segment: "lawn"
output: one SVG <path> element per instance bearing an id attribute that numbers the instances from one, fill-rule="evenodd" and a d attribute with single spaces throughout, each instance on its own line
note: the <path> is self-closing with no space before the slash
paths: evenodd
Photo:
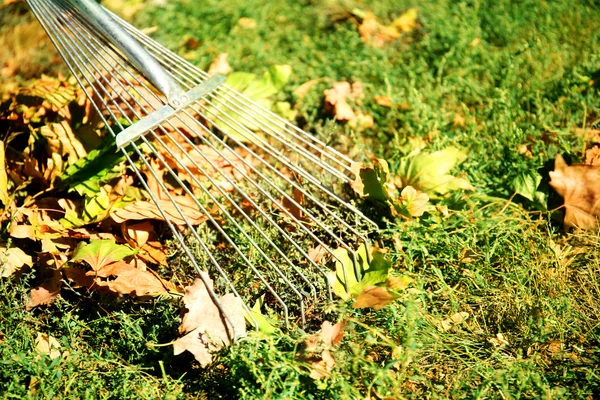
<path id="1" fill-rule="evenodd" d="M 538 398 L 600 398 L 600 238 L 597 230 L 568 229 L 563 222 L 563 200 L 548 184 L 557 154 L 570 162 L 583 162 L 600 129 L 600 5 L 594 0 L 351 1 L 327 0 L 159 1 L 110 1 L 102 2 L 201 69 L 207 69 L 218 54 L 227 53 L 231 69 L 261 75 L 273 65 L 291 65 L 293 73 L 275 100 L 292 104 L 294 124 L 368 166 L 379 158 L 388 161 L 390 179 L 402 176 L 404 159 L 415 149 L 430 153 L 454 147 L 467 156 L 450 173 L 469 182 L 474 190 L 456 189 L 430 198 L 431 209 L 421 216 L 399 217 L 367 210 L 380 225 L 378 240 L 392 264 L 391 276 L 411 278 L 410 289 L 382 309 L 354 309 L 350 301 L 335 300 L 325 317 L 333 323 L 346 322 L 342 339 L 331 351 L 336 364 L 325 377 L 311 378 L 311 366 L 299 355 L 315 329 L 284 328 L 269 336 L 255 331 L 217 354 L 211 366 L 202 369 L 189 352 L 175 357 L 171 346 L 155 346 L 173 341 L 181 320 L 181 304 L 173 299 L 118 297 L 64 287 L 60 298 L 48 306 L 26 310 L 29 292 L 39 279 L 34 270 L 17 277 L 0 278 L 0 392 L 4 398 L 132 398 L 267 399 Z M 0 57 L 0 114 L 5 115 L 12 92 L 45 74 L 51 76 L 67 72 L 24 4 L 6 2 L 0 10 L 0 42 L 5 50 Z M 337 120 L 325 105 L 324 92 L 338 82 L 360 83 L 363 95 L 350 103 L 356 113 L 372 116 L 373 124 L 359 125 Z M 416 25 L 379 46 L 360 34 L 361 23 L 370 12 L 383 27 L 416 7 Z M 35 350 L 39 333 L 57 338 L 63 354 L 52 358 Z M 522 176 L 540 176 L 540 199 L 525 195 L 515 183 Z M 12 126 L 9 117 L 0 119 L 0 140 L 7 141 Z M 9 242 L 7 217 L 2 219 L 1 243 Z M 306 92 L 298 93 L 298 87 L 316 79 Z"/>

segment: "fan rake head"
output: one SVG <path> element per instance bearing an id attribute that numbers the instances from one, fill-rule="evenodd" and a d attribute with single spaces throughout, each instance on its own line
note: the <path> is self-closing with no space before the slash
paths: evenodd
<path id="1" fill-rule="evenodd" d="M 327 263 L 337 259 L 335 249 L 344 248 L 357 266 L 355 249 L 369 241 L 364 233 L 377 227 L 338 193 L 342 193 L 344 185 L 354 180 L 350 159 L 224 84 L 221 77 L 212 77 L 154 41 L 132 26 L 88 0 L 68 1 L 26 0 L 85 92 L 106 129 L 113 135 L 144 190 L 157 205 L 172 231 L 181 251 L 203 279 L 205 269 L 215 280 L 214 290 L 205 282 L 215 304 L 222 310 L 215 292 L 231 291 L 244 300 L 244 308 L 249 313 L 248 302 L 264 294 L 268 303 L 284 317 L 287 326 L 291 320 L 304 325 L 313 310 L 332 299 Z M 133 38 L 135 44 L 124 45 L 106 32 L 106 24 L 120 36 Z M 84 8 L 88 7 L 111 18 L 100 22 Z M 198 214 L 206 222 L 198 225 Z"/>

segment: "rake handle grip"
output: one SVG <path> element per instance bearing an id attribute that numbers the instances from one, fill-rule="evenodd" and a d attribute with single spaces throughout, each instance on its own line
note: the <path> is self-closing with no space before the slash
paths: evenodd
<path id="1" fill-rule="evenodd" d="M 142 45 L 120 26 L 104 8 L 94 0 L 67 0 L 70 4 L 82 14 L 93 27 L 100 34 L 108 41 L 125 55 L 130 63 L 134 65 L 167 99 L 169 103 L 176 108 L 188 100 L 185 90 L 166 71 L 148 52 Z"/>

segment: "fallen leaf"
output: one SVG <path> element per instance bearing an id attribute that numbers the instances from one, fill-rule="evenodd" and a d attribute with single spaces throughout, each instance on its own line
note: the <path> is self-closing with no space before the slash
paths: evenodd
<path id="1" fill-rule="evenodd" d="M 496 347 L 501 347 L 506 346 L 510 344 L 508 340 L 504 337 L 502 333 L 499 332 L 495 337 L 488 339 L 488 342 L 495 346 Z"/>
<path id="2" fill-rule="evenodd" d="M 299 101 L 300 100 L 307 95 L 310 89 L 317 83 L 323 80 L 323 78 L 318 78 L 320 79 L 316 79 L 310 80 L 298 86 L 294 92 L 295 95 L 299 97 Z"/>
<path id="3" fill-rule="evenodd" d="M 362 13 L 362 21 L 358 28 L 362 40 L 366 43 L 377 47 L 381 47 L 398 39 L 403 34 L 409 33 L 420 27 L 417 21 L 418 12 L 417 8 L 411 8 L 394 20 L 388 25 L 381 24 L 373 13 Z"/>
<path id="4" fill-rule="evenodd" d="M 252 29 L 256 28 L 257 25 L 255 20 L 250 18 L 244 17 L 243 17 L 239 19 L 237 23 L 240 27 L 248 29 Z"/>
<path id="5" fill-rule="evenodd" d="M 308 257 L 313 261 L 318 264 L 329 254 L 329 252 L 325 247 L 320 244 L 314 248 L 309 249 L 308 253 Z"/>
<path id="6" fill-rule="evenodd" d="M 474 190 L 474 188 L 467 179 L 455 177 L 449 173 L 455 166 L 463 162 L 466 158 L 466 154 L 454 147 L 449 147 L 442 150 L 431 153 L 419 152 L 411 156 L 401 158 L 398 170 L 398 184 L 402 187 L 411 186 L 425 193 L 429 196 L 444 195 L 450 191 L 459 189 L 468 190 Z"/>
<path id="7" fill-rule="evenodd" d="M 356 97 L 363 91 L 357 87 L 359 86 L 351 86 L 349 82 L 334 82 L 333 88 L 325 90 L 325 106 L 331 111 L 338 121 L 353 121 L 357 119 L 357 115 L 352 109 L 347 99 L 351 99 Z"/>
<path id="8" fill-rule="evenodd" d="M 469 318 L 469 312 L 458 312 L 447 318 L 441 321 L 437 326 L 444 332 L 449 330 L 455 326 L 461 324 Z"/>
<path id="9" fill-rule="evenodd" d="M 386 281 L 386 287 L 396 292 L 398 292 L 406 289 L 414 280 L 408 276 L 404 275 L 405 276 L 395 277 L 388 277 Z"/>
<path id="10" fill-rule="evenodd" d="M 61 268 L 66 257 L 63 253 L 61 261 L 52 255 L 47 255 L 44 274 L 49 275 L 41 285 L 36 287 L 31 290 L 28 303 L 26 304 L 26 308 L 28 311 L 38 306 L 51 304 L 56 299 L 60 293 L 62 282 L 62 275 Z M 53 262 L 54 260 L 54 265 L 49 265 Z M 41 259 L 39 263 L 43 262 Z"/>
<path id="11" fill-rule="evenodd" d="M 390 294 L 385 288 L 375 286 L 371 286 L 363 289 L 356 299 L 352 307 L 355 308 L 372 308 L 378 310 L 383 308 L 401 296 Z"/>
<path id="12" fill-rule="evenodd" d="M 596 145 L 586 150 L 585 164 L 590 165 L 596 166 L 600 165 L 600 146 Z"/>
<path id="13" fill-rule="evenodd" d="M 154 231 L 154 227 L 149 221 L 145 221 L 138 223 L 130 224 L 125 221 L 122 225 L 121 229 L 124 237 L 132 247 L 139 248 L 145 245 L 148 241 L 152 232 Z"/>
<path id="14" fill-rule="evenodd" d="M 551 180 L 550 184 L 564 200 L 565 214 L 564 221 L 565 227 L 577 227 L 583 229 L 595 229 L 598 225 L 597 217 L 600 217 L 600 167 L 596 166 L 581 164 L 574 164 L 569 167 L 561 156 L 557 154 L 554 171 L 549 172 Z"/>
<path id="15" fill-rule="evenodd" d="M 427 194 L 418 191 L 411 186 L 406 186 L 402 191 L 399 201 L 394 203 L 394 208 L 398 213 L 407 217 L 420 217 L 432 207 L 429 204 L 429 197 Z"/>
<path id="16" fill-rule="evenodd" d="M 62 356 L 61 350 L 61 346 L 57 339 L 47 334 L 38 333 L 35 342 L 35 348 L 36 352 L 40 355 L 45 355 L 52 359 L 55 359 Z"/>
<path id="17" fill-rule="evenodd" d="M 332 347 L 340 343 L 343 337 L 343 333 L 346 323 L 342 322 L 334 325 L 328 321 L 324 321 L 320 332 L 311 336 L 305 341 L 303 349 L 296 354 L 296 359 L 300 362 L 309 364 L 311 369 L 310 373 L 310 377 L 316 380 L 328 377 L 335 366 L 335 360 L 331 352 Z"/>
<path id="18" fill-rule="evenodd" d="M 139 297 L 146 296 L 157 296 L 163 294 L 168 294 L 173 288 L 166 282 L 165 282 L 149 269 L 143 269 L 127 263 L 120 261 L 105 266 L 94 274 L 94 272 L 88 273 L 88 275 L 103 278 L 115 277 L 107 280 L 100 279 L 96 279 L 95 282 L 98 286 L 107 288 L 115 293 L 135 295 Z"/>
<path id="19" fill-rule="evenodd" d="M 348 251 L 342 248 L 335 249 L 333 253 L 336 264 L 336 272 L 331 271 L 328 275 L 333 292 L 344 300 L 347 300 L 360 294 L 364 288 L 385 282 L 387 278 L 391 263 L 380 249 L 374 248 L 371 249 L 371 262 L 367 263 L 367 249 L 363 243 L 354 253 L 356 264 Z M 357 269 L 360 274 L 360 279 L 357 275 Z"/>
<path id="20" fill-rule="evenodd" d="M 176 225 L 187 225 L 186 219 L 192 225 L 198 225 L 204 222 L 208 219 L 207 215 L 201 212 L 195 201 L 188 196 L 172 196 L 174 200 L 157 200 L 157 204 L 153 202 L 145 201 L 136 201 L 122 208 L 114 210 L 110 215 L 115 222 L 120 223 L 130 220 L 140 220 L 147 219 L 166 220 L 160 210 L 166 214 L 166 218 L 172 223 Z"/>
<path id="21" fill-rule="evenodd" d="M 229 55 L 226 53 L 222 53 L 217 56 L 212 62 L 209 67 L 207 73 L 211 76 L 218 75 L 216 74 L 226 75 L 231 72 L 231 68 L 227 60 Z"/>
<path id="22" fill-rule="evenodd" d="M 219 297 L 218 301 L 223 311 L 223 316 L 209 293 L 213 288 L 213 283 L 206 272 L 201 272 L 203 279 L 197 278 L 192 286 L 185 288 L 184 303 L 187 311 L 178 330 L 183 336 L 173 342 L 174 354 L 178 355 L 187 350 L 192 353 L 203 368 L 212 363 L 212 353 L 230 344 L 232 339 L 236 339 L 245 336 L 245 327 L 244 310 L 240 299 L 232 294 Z"/>
<path id="23" fill-rule="evenodd" d="M 286 197 L 283 198 L 282 205 L 295 219 L 301 220 L 304 216 L 303 209 L 304 197 L 304 193 L 295 186 L 293 188 L 293 202 L 290 198 Z"/>
<path id="24" fill-rule="evenodd" d="M 111 240 L 90 240 L 89 244 L 82 241 L 73 252 L 70 262 L 85 261 L 95 272 L 110 264 L 120 261 L 129 256 L 131 256 L 135 253 L 128 245 L 119 245 Z"/>
<path id="25" fill-rule="evenodd" d="M 32 257 L 28 255 L 19 248 L 15 247 L 7 248 L 3 246 L 0 249 L 0 260 L 1 268 L 0 266 L 1 277 L 7 277 L 12 275 L 16 272 L 21 270 L 25 266 L 31 267 L 33 263 Z"/>
<path id="26" fill-rule="evenodd" d="M 397 29 L 402 33 L 408 33 L 420 27 L 417 22 L 418 12 L 418 8 L 411 8 L 402 14 L 391 23 L 391 27 L 392 26 Z"/>
<path id="27" fill-rule="evenodd" d="M 83 146 L 74 134 L 68 122 L 66 120 L 59 123 L 53 123 L 45 125 L 40 128 L 40 134 L 47 139 L 49 154 L 56 153 L 62 156 L 67 156 L 69 164 L 73 164 L 80 159 L 85 157 L 87 153 Z"/>
<path id="28" fill-rule="evenodd" d="M 375 96 L 374 101 L 375 99 L 375 103 L 384 107 L 386 107 L 391 108 L 393 104 L 390 96 Z"/>

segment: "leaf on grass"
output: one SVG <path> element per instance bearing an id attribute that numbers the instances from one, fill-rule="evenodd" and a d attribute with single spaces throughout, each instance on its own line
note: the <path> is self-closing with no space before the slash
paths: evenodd
<path id="1" fill-rule="evenodd" d="M 146 201 L 136 201 L 122 208 L 113 211 L 111 214 L 112 219 L 119 224 L 129 220 L 140 220 L 147 219 L 166 220 L 159 210 L 162 209 L 169 221 L 176 225 L 186 225 L 186 221 L 183 216 L 193 225 L 198 225 L 206 221 L 208 218 L 199 208 L 195 201 L 188 196 L 172 196 L 174 200 L 158 200 L 157 203 Z M 181 212 L 178 211 L 178 207 Z"/>
<path id="2" fill-rule="evenodd" d="M 389 184 L 389 168 L 387 163 L 384 159 L 375 158 L 372 162 L 372 167 L 367 167 L 360 163 L 353 163 L 351 167 L 352 171 L 355 175 L 355 180 L 349 184 L 359 196 L 385 203 L 390 199 L 390 190 L 397 190 Z"/>
<path id="3" fill-rule="evenodd" d="M 352 307 L 355 308 L 373 308 L 376 310 L 383 308 L 401 296 L 391 294 L 389 291 L 384 288 L 375 286 L 370 286 L 363 289 L 358 296 L 355 301 Z"/>
<path id="4" fill-rule="evenodd" d="M 531 201 L 539 208 L 546 211 L 546 194 L 537 190 L 542 180 L 542 176 L 537 172 L 530 172 L 522 173 L 513 180 L 512 185 L 516 194 L 518 194 Z"/>
<path id="5" fill-rule="evenodd" d="M 38 333 L 35 342 L 35 349 L 38 355 L 45 355 L 52 359 L 55 359 L 62 356 L 61 350 L 61 346 L 57 339 L 50 335 L 46 334 Z"/>
<path id="6" fill-rule="evenodd" d="M 420 217 L 432 207 L 429 204 L 429 197 L 427 194 L 418 191 L 411 186 L 406 186 L 402 191 L 399 201 L 394 203 L 394 210 L 400 214 L 409 217 Z"/>
<path id="7" fill-rule="evenodd" d="M 449 330 L 455 326 L 461 324 L 469 318 L 470 314 L 467 312 L 458 312 L 447 318 L 439 322 L 438 327 L 444 332 Z"/>
<path id="8" fill-rule="evenodd" d="M 84 261 L 95 271 L 97 271 L 108 265 L 122 260 L 127 257 L 131 256 L 135 253 L 128 245 L 119 245 L 111 240 L 90 240 L 89 244 L 82 242 L 77 246 L 73 252 L 70 262 Z"/>
<path id="9" fill-rule="evenodd" d="M 50 304 L 59 296 L 62 283 L 62 267 L 65 263 L 67 258 L 65 254 L 56 255 L 45 253 L 39 255 L 38 265 L 40 268 L 42 276 L 46 277 L 45 281 L 40 285 L 31 290 L 28 303 L 26 305 L 26 309 L 30 310 L 37 306 Z"/>
<path id="10" fill-rule="evenodd" d="M 32 257 L 28 255 L 23 251 L 19 248 L 15 247 L 7 248 L 3 246 L 0 249 L 0 266 L 1 277 L 6 277 L 10 276 L 19 271 L 25 266 L 31 267 L 33 263 Z"/>
<path id="11" fill-rule="evenodd" d="M 311 336 L 305 341 L 303 349 L 296 354 L 297 361 L 310 364 L 310 377 L 316 380 L 328 377 L 333 369 L 336 363 L 332 353 L 333 347 L 341 342 L 346 324 L 345 322 L 341 322 L 334 325 L 328 321 L 324 321 L 320 332 Z"/>
<path id="12" fill-rule="evenodd" d="M 95 282 L 98 286 L 107 288 L 113 292 L 120 294 L 128 294 L 140 297 L 145 296 L 156 296 L 170 293 L 171 291 L 176 290 L 174 286 L 164 281 L 149 269 L 145 269 L 145 265 L 136 267 L 123 261 L 120 261 L 107 265 L 95 272 L 90 272 L 86 275 L 98 277 Z M 105 280 L 99 278 L 111 278 Z"/>
<path id="13" fill-rule="evenodd" d="M 564 201 L 565 212 L 564 223 L 566 227 L 577 227 L 583 229 L 596 229 L 598 225 L 598 217 L 600 217 L 600 167 L 596 166 L 581 164 L 574 164 L 569 167 L 561 156 L 557 154 L 554 171 L 549 173 L 551 178 L 550 185 L 563 197 Z"/>
<path id="14" fill-rule="evenodd" d="M 245 329 L 244 310 L 240 299 L 231 293 L 221 296 L 218 300 L 225 315 L 221 315 L 219 308 L 213 301 L 209 293 L 213 287 L 213 283 L 206 272 L 202 272 L 203 279 L 196 279 L 193 285 L 185 288 L 184 303 L 187 311 L 178 330 L 183 336 L 173 342 L 174 354 L 178 355 L 187 350 L 194 355 L 195 358 L 204 368 L 212 362 L 212 353 L 230 344 L 232 339 L 236 339 L 245 336 Z M 204 283 L 208 284 L 208 290 Z"/>
<path id="15" fill-rule="evenodd" d="M 356 260 L 356 265 L 347 249 L 339 248 L 333 252 L 336 259 L 336 271 L 329 273 L 330 283 L 335 294 L 346 300 L 361 293 L 364 288 L 382 283 L 386 281 L 392 262 L 385 258 L 384 253 L 375 248 L 371 248 L 371 264 L 367 263 L 367 249 L 363 243 L 354 253 Z M 357 275 L 357 269 L 360 274 L 360 279 Z"/>
<path id="16" fill-rule="evenodd" d="M 366 13 L 356 10 L 353 12 L 363 19 L 358 28 L 361 37 L 365 43 L 378 47 L 381 47 L 398 39 L 403 34 L 409 33 L 420 27 L 417 21 L 418 12 L 417 8 L 411 8 L 393 21 L 388 25 L 381 24 L 373 13 Z"/>
<path id="17" fill-rule="evenodd" d="M 349 102 L 354 101 L 363 97 L 362 85 L 358 81 L 351 84 L 348 82 L 335 82 L 332 88 L 324 91 L 325 99 L 325 108 L 339 121 L 345 121 L 349 122 L 351 126 L 360 129 L 366 129 L 372 127 L 374 123 L 371 115 L 358 111 L 354 111 Z"/>
<path id="18" fill-rule="evenodd" d="M 207 73 L 211 76 L 218 75 L 216 74 L 226 75 L 231 72 L 231 68 L 227 60 L 229 55 L 226 53 L 221 53 L 213 60 L 208 69 Z"/>
<path id="19" fill-rule="evenodd" d="M 468 190 L 474 190 L 474 188 L 467 179 L 455 177 L 449 174 L 452 169 L 466 159 L 466 155 L 458 149 L 453 147 L 448 148 L 432 153 L 428 153 L 420 152 L 415 155 L 402 158 L 400 164 L 398 171 L 399 187 L 411 186 L 425 193 L 431 197 L 438 195 L 444 195 L 450 191 L 459 189 Z"/>

